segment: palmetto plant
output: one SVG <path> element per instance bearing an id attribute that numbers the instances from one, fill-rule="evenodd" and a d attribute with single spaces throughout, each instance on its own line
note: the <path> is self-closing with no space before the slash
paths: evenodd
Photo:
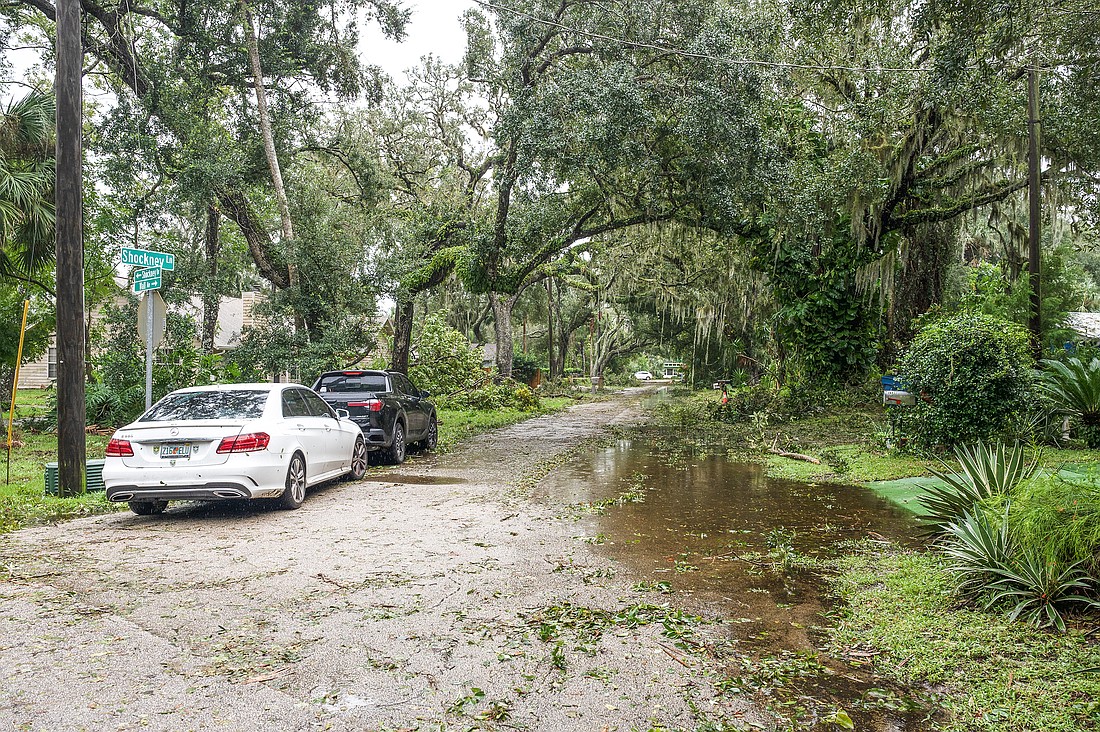
<path id="1" fill-rule="evenodd" d="M 1013 547 L 1008 533 L 1007 511 L 999 525 L 995 525 L 983 512 L 967 513 L 957 521 L 946 525 L 943 552 L 950 562 L 948 569 L 956 574 L 959 580 L 958 592 L 965 597 L 972 597 L 984 591 L 1000 577 L 999 572 L 1009 568 L 1013 552 Z"/>
<path id="2" fill-rule="evenodd" d="M 1047 359 L 1041 362 L 1046 369 L 1039 374 L 1039 388 L 1054 403 L 1056 410 L 1077 420 L 1084 429 L 1084 436 L 1090 447 L 1100 447 L 1100 381 L 1100 359 L 1095 358 L 1086 363 L 1077 358 L 1071 358 L 1065 362 Z"/>
<path id="3" fill-rule="evenodd" d="M 931 470 L 933 474 L 947 485 L 928 487 L 926 495 L 919 500 L 929 514 L 928 518 L 934 534 L 945 533 L 948 526 L 975 512 L 975 506 L 992 496 L 1007 496 L 1015 486 L 1032 475 L 1036 464 L 1028 462 L 1023 449 L 1018 443 L 1010 447 L 1004 444 L 992 446 L 980 442 L 973 447 L 957 446 L 955 452 L 960 468 L 943 471 Z"/>
<path id="4" fill-rule="evenodd" d="M 987 609 L 1003 601 L 1016 603 L 1007 613 L 1010 620 L 1020 618 L 1038 627 L 1053 627 L 1062 632 L 1066 631 L 1062 614 L 1071 605 L 1082 605 L 1086 607 L 1100 607 L 1100 603 L 1082 594 L 1092 590 L 1092 581 L 1081 568 L 1081 562 L 1066 564 L 1046 559 L 1035 553 L 1026 553 L 1010 566 L 998 567 L 993 573 L 998 577 L 988 587 L 995 592 L 985 605 Z"/>
<path id="5" fill-rule="evenodd" d="M 997 525 L 983 513 L 967 514 L 961 520 L 946 527 L 942 550 L 950 562 L 947 568 L 958 576 L 958 594 L 973 601 L 980 595 L 987 596 L 982 606 L 986 609 L 1008 602 L 1007 616 L 1011 620 L 1021 619 L 1038 627 L 1052 627 L 1065 632 L 1063 614 L 1071 606 L 1100 607 L 1099 603 L 1084 594 L 1093 591 L 1093 581 L 1081 568 L 1081 562 L 1068 564 L 1044 558 L 1035 552 L 1020 552 L 1010 537 L 1007 510 L 1004 517 Z"/>

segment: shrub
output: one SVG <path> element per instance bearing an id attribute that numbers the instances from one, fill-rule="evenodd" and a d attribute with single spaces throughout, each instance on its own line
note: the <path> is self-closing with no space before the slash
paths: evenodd
<path id="1" fill-rule="evenodd" d="M 989 608 L 1004 601 L 1016 603 L 1007 613 L 1009 620 L 1020 618 L 1038 627 L 1052 627 L 1065 633 L 1065 625 L 1062 615 L 1073 606 L 1081 605 L 1087 608 L 1100 607 L 1099 603 L 1082 594 L 1092 589 L 1092 581 L 1080 568 L 1080 562 L 1068 564 L 1044 559 L 1035 553 L 1027 552 L 1009 565 L 995 570 L 997 579 L 989 585 L 995 593 L 985 606 Z"/>
<path id="2" fill-rule="evenodd" d="M 512 377 L 517 381 L 523 383 L 530 383 L 537 373 L 541 366 L 540 359 L 532 354 L 520 352 L 514 354 L 513 358 L 512 373 Z"/>
<path id="3" fill-rule="evenodd" d="M 1073 482 L 1052 474 L 1030 478 L 1034 466 L 1026 466 L 1021 448 L 987 447 L 980 445 L 972 449 L 958 449 L 960 470 L 936 474 L 949 484 L 943 489 L 932 489 L 922 503 L 929 508 L 941 538 L 939 544 L 958 580 L 958 592 L 966 599 L 980 603 L 985 609 L 1001 606 L 1010 620 L 1020 619 L 1038 626 L 1065 630 L 1063 614 L 1074 609 L 1100 607 L 1094 599 L 1096 582 L 1088 569 L 1095 571 L 1100 553 L 1100 486 L 1086 477 Z M 1002 514 L 998 522 L 991 519 L 994 512 Z"/>
<path id="4" fill-rule="evenodd" d="M 921 330 L 898 365 L 899 377 L 907 389 L 919 396 L 915 406 L 889 410 L 895 430 L 919 447 L 949 446 L 962 442 L 990 441 L 1008 433 L 1026 411 L 1032 381 L 1028 337 L 1021 327 L 1000 319 L 975 313 L 963 312 L 934 322 Z"/>
<path id="5" fill-rule="evenodd" d="M 766 412 L 771 408 L 776 400 L 775 390 L 764 384 L 757 384 L 728 391 L 729 398 L 726 403 L 716 402 L 708 402 L 711 419 L 728 423 L 739 423 L 755 413 Z"/>
<path id="6" fill-rule="evenodd" d="M 1046 369 L 1038 374 L 1039 389 L 1053 404 L 1057 413 L 1069 416 L 1076 422 L 1082 437 L 1090 449 L 1100 447 L 1100 359 L 1094 358 L 1087 362 L 1071 357 L 1066 363 L 1047 359 L 1041 362 Z"/>
<path id="7" fill-rule="evenodd" d="M 523 411 L 533 411 L 539 408 L 539 397 L 526 385 L 510 380 L 498 383 L 487 378 L 484 382 L 474 387 L 438 400 L 440 406 L 455 409 L 491 410 L 496 409 L 517 409 Z"/>
<path id="8" fill-rule="evenodd" d="M 972 598 L 988 589 L 999 577 L 998 573 L 1008 567 L 1013 553 L 1013 547 L 1009 537 L 1007 513 L 996 525 L 979 509 L 973 513 L 966 513 L 954 522 L 947 524 L 944 528 L 946 538 L 942 544 L 943 552 L 950 562 L 948 569 L 954 573 L 958 580 L 957 592 L 964 597 Z"/>

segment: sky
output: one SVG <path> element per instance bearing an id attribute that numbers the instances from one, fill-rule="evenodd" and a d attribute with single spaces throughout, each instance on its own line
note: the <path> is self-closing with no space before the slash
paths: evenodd
<path id="1" fill-rule="evenodd" d="M 406 0 L 405 5 L 413 11 L 404 42 L 397 43 L 385 38 L 376 24 L 371 23 L 362 29 L 360 48 L 363 62 L 379 66 L 400 84 L 405 82 L 404 71 L 418 64 L 421 57 L 430 53 L 439 57 L 446 63 L 456 63 L 461 61 L 465 48 L 465 33 L 459 23 L 459 17 L 468 9 L 477 7 L 473 0 Z M 37 54 L 25 51 L 11 54 L 14 70 L 14 78 L 22 78 L 23 72 L 32 64 L 37 62 Z M 0 91 L 0 102 L 8 102 L 11 97 L 21 96 L 25 91 L 22 87 L 5 85 Z"/>
<path id="2" fill-rule="evenodd" d="M 445 63 L 458 63 L 464 54 L 466 37 L 458 18 L 468 9 L 476 7 L 476 3 L 471 0 L 407 0 L 405 5 L 413 11 L 406 38 L 402 43 L 396 43 L 385 38 L 375 23 L 363 30 L 360 48 L 363 62 L 380 66 L 399 83 L 405 82 L 404 71 L 418 64 L 421 57 L 430 53 L 440 57 Z"/>

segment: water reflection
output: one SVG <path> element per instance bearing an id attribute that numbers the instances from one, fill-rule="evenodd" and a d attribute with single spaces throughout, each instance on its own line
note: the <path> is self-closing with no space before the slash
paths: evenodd
<path id="1" fill-rule="evenodd" d="M 863 488 L 769 479 L 759 466 L 733 462 L 701 445 L 670 439 L 666 433 L 644 431 L 565 467 L 541 483 L 536 499 L 572 505 L 581 518 L 581 527 L 600 551 L 617 561 L 641 586 L 675 592 L 669 599 L 682 608 L 729 621 L 731 638 L 741 652 L 758 660 L 818 653 L 814 628 L 827 623 L 822 614 L 827 608 L 814 561 L 837 554 L 847 541 L 871 537 L 913 544 L 920 528 L 912 516 Z M 850 710 L 879 682 L 836 660 L 818 656 L 825 667 L 821 675 L 805 684 L 801 691 Z M 877 712 L 850 712 L 859 729 L 926 730 L 925 715 Z"/>

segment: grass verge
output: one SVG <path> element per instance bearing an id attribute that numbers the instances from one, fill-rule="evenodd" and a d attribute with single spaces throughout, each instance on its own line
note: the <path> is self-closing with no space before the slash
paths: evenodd
<path id="1" fill-rule="evenodd" d="M 10 456 L 10 464 L 5 439 L 3 456 L 4 465 L 0 467 L 0 527 L 0 534 L 31 526 L 71 519 L 78 517 L 119 510 L 118 504 L 108 504 L 102 492 L 87 493 L 71 498 L 61 498 L 45 495 L 45 464 L 57 461 L 57 433 L 33 433 L 17 431 Z M 108 438 L 100 435 L 88 435 L 86 453 L 89 460 L 102 459 Z"/>
<path id="2" fill-rule="evenodd" d="M 538 410 L 526 411 L 511 408 L 491 410 L 453 409 L 439 409 L 439 447 L 442 452 L 452 449 L 463 440 L 482 433 L 521 422 L 531 418 L 560 411 L 578 402 L 578 399 L 567 397 L 540 398 Z"/>
<path id="3" fill-rule="evenodd" d="M 874 670 L 879 675 L 908 686 L 933 690 L 950 718 L 943 729 L 962 732 L 1023 732 L 1027 730 L 1066 732 L 1100 728 L 1100 647 L 1079 628 L 1063 635 L 1041 631 L 1021 623 L 1010 623 L 1002 615 L 957 608 L 953 580 L 936 554 L 885 549 L 878 544 L 839 561 L 837 575 L 831 579 L 832 588 L 842 603 L 838 625 L 831 631 L 835 653 L 858 660 L 873 657 Z"/>

